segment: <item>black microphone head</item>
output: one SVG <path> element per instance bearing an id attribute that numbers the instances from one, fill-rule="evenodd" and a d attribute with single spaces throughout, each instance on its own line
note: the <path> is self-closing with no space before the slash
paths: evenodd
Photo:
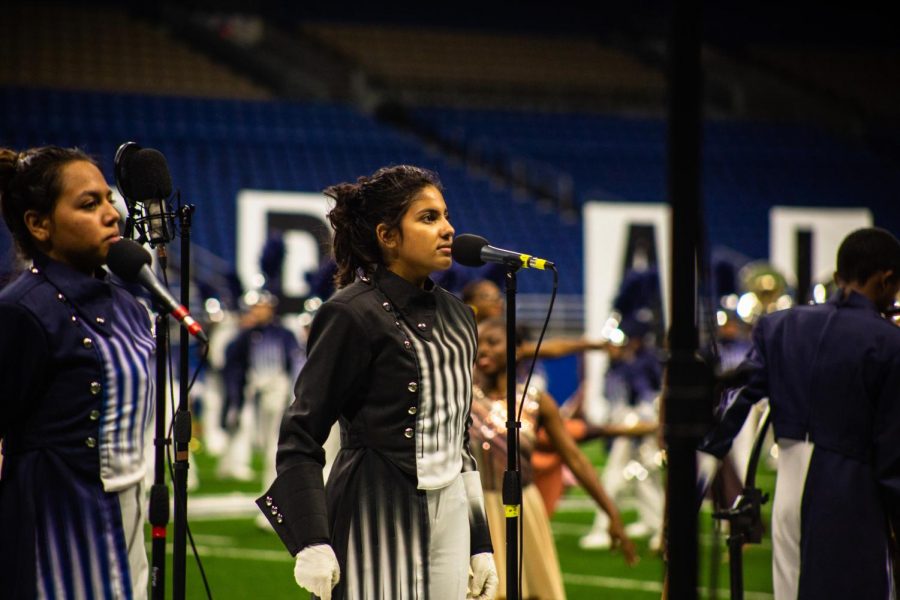
<path id="1" fill-rule="evenodd" d="M 135 152 L 128 158 L 126 166 L 127 167 L 128 187 L 132 195 L 131 199 L 136 202 L 143 202 L 147 200 L 157 200 L 169 198 L 172 194 L 173 186 L 167 162 L 163 154 L 153 148 L 145 148 Z"/>
<path id="2" fill-rule="evenodd" d="M 136 282 L 140 271 L 143 266 L 151 264 L 151 256 L 149 252 L 134 240 L 122 239 L 110 246 L 107 257 L 107 265 L 114 274 L 126 281 Z"/>
<path id="3" fill-rule="evenodd" d="M 451 254 L 453 259 L 460 264 L 466 266 L 475 267 L 480 266 L 485 264 L 481 257 L 481 251 L 484 246 L 488 245 L 488 241 L 484 238 L 480 236 L 472 234 L 462 234 L 454 238 L 452 243 Z"/>

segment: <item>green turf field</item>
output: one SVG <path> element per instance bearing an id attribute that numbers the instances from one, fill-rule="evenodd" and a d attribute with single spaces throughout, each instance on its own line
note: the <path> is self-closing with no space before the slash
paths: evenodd
<path id="1" fill-rule="evenodd" d="M 214 462 L 200 447 L 195 455 L 201 486 L 190 496 L 191 516 L 190 525 L 214 598 L 227 599 L 306 597 L 293 581 L 293 561 L 274 533 L 258 528 L 254 521 L 255 511 L 251 498 L 261 490 L 261 482 L 216 481 Z M 664 567 L 661 559 L 647 549 L 647 539 L 637 540 L 641 556 L 641 562 L 633 569 L 626 566 L 620 555 L 606 551 L 585 551 L 578 548 L 578 538 L 589 530 L 593 517 L 593 509 L 587 496 L 577 487 L 568 492 L 551 523 L 558 550 L 566 591 L 570 600 L 621 599 L 646 599 L 660 597 Z M 709 511 L 705 509 L 701 516 L 700 546 L 701 550 L 700 598 L 729 599 L 728 564 L 724 536 L 718 538 L 719 557 L 713 557 L 714 538 Z M 749 600 L 771 599 L 771 540 L 766 536 L 761 545 L 745 547 L 744 554 L 745 597 Z M 187 598 L 204 598 L 205 594 L 197 566 L 189 548 L 187 575 Z M 581 446 L 598 466 L 602 465 L 604 455 L 601 442 L 595 441 Z M 758 477 L 761 486 L 771 492 L 774 482 L 774 473 L 763 467 Z M 627 523 L 635 518 L 635 513 L 626 506 L 622 509 Z M 771 507 L 770 502 L 763 509 L 767 525 Z M 710 571 L 710 562 L 715 560 L 716 570 Z"/>

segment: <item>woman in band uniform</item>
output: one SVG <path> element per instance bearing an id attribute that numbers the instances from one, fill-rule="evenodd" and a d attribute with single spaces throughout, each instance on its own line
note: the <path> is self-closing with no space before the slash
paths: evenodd
<path id="1" fill-rule="evenodd" d="M 0 200 L 3 216 L 22 257 L 31 261 L 30 267 L 0 293 L 0 432 L 4 455 L 0 495 L 0 598 L 112 597 L 117 598 L 146 597 L 148 572 L 143 530 L 144 433 L 152 418 L 153 379 L 148 371 L 155 351 L 148 314 L 127 291 L 112 283 L 102 268 L 110 246 L 119 240 L 119 216 L 113 205 L 112 193 L 95 162 L 79 150 L 47 147 L 20 152 L 0 149 Z"/>
<path id="2" fill-rule="evenodd" d="M 298 584 L 322 598 L 465 599 L 468 586 L 477 598 L 492 598 L 497 584 L 479 477 L 467 440 L 477 333 L 471 310 L 455 297 L 432 282 L 428 275 L 451 266 L 450 249 L 454 231 L 436 174 L 413 166 L 395 166 L 325 190 L 336 204 L 328 216 L 334 231 L 337 293 L 318 310 L 309 334 L 307 362 L 296 383 L 294 401 L 285 414 L 279 438 L 276 481 L 257 502 L 295 559 L 295 577 Z M 326 487 L 322 487 L 323 445 L 334 421 L 340 422 L 341 445 Z"/>

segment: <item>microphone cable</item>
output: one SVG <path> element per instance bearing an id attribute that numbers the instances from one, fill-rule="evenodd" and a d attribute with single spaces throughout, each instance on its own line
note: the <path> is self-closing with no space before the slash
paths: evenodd
<path id="1" fill-rule="evenodd" d="M 516 415 L 516 422 L 520 423 L 523 409 L 534 370 L 539 355 L 539 351 L 549 324 L 558 291 L 559 274 L 555 264 L 548 263 L 548 267 L 553 273 L 553 287 L 546 315 L 537 342 L 525 382 L 523 392 Z M 520 595 L 523 588 L 524 526 L 524 499 L 520 507 L 519 526 L 519 562 L 518 569 L 519 588 Z M 519 436 L 521 428 L 517 427 L 515 432 L 517 447 L 521 449 Z M 521 472 L 520 458 L 517 454 L 515 458 L 518 472 Z M 516 365 L 507 365 L 507 368 L 515 368 Z M 516 342 L 514 340 L 507 340 L 507 344 Z"/>
<path id="2" fill-rule="evenodd" d="M 535 351 L 531 361 L 531 365 L 528 372 L 522 397 L 516 416 L 517 421 L 521 419 L 522 411 L 529 386 L 535 367 L 540 348 L 547 330 L 558 290 L 559 273 L 555 265 L 549 268 L 553 271 L 553 287 L 550 300 L 547 311 L 539 337 L 535 347 Z M 507 339 L 507 343 L 511 342 Z"/>

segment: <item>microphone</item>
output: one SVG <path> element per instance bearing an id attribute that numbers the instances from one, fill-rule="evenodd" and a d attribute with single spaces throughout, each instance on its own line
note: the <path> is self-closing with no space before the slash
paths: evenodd
<path id="1" fill-rule="evenodd" d="M 126 239 L 122 239 L 110 246 L 107 258 L 107 265 L 112 272 L 126 281 L 139 284 L 149 291 L 156 301 L 177 320 L 183 324 L 189 332 L 203 342 L 208 343 L 208 338 L 199 325 L 191 316 L 186 308 L 178 302 L 153 273 L 150 268 L 151 258 L 150 253 L 136 242 Z"/>
<path id="2" fill-rule="evenodd" d="M 172 194 L 172 183 L 167 162 L 163 154 L 152 148 L 138 150 L 129 161 L 128 166 L 134 176 L 131 185 L 134 202 L 141 205 L 146 236 L 151 245 L 167 244 L 175 237 L 169 222 L 170 214 L 167 208 L 167 200 Z"/>
<path id="3" fill-rule="evenodd" d="M 500 264 L 513 268 L 555 269 L 555 264 L 550 261 L 525 254 L 491 246 L 485 238 L 471 234 L 463 234 L 454 238 L 451 250 L 452 259 L 465 266 L 475 267 L 483 265 L 487 262 Z"/>
<path id="4" fill-rule="evenodd" d="M 126 142 L 117 149 L 115 161 L 115 173 L 117 184 L 128 205 L 130 218 L 138 227 L 143 237 L 153 246 L 159 246 L 170 242 L 174 237 L 172 221 L 174 216 L 167 206 L 167 199 L 172 195 L 173 187 L 167 162 L 163 154 L 152 148 L 142 148 L 134 142 Z M 140 208 L 139 216 L 134 216 L 138 211 L 138 204 Z"/>

